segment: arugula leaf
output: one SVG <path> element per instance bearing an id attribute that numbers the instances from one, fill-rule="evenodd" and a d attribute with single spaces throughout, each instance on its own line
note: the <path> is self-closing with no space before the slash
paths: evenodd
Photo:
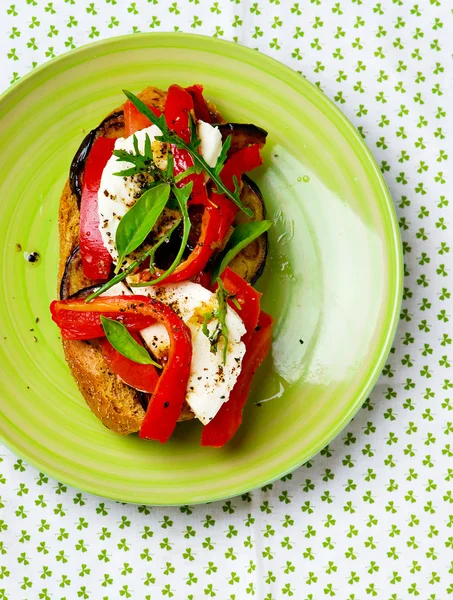
<path id="1" fill-rule="evenodd" d="M 192 181 L 182 188 L 172 187 L 172 191 L 176 197 L 183 220 L 183 234 L 180 247 L 176 257 L 170 267 L 160 276 L 147 282 L 131 284 L 131 287 L 145 287 L 159 283 L 165 279 L 176 269 L 180 262 L 186 246 L 191 227 L 191 223 L 188 211 L 187 203 L 191 193 L 193 185 Z"/>
<path id="2" fill-rule="evenodd" d="M 195 132 L 195 128 L 191 125 L 191 140 L 188 144 L 168 128 L 163 114 L 158 117 L 137 97 L 127 90 L 123 90 L 124 93 L 134 106 L 154 124 L 160 128 L 162 135 L 155 138 L 160 141 L 170 143 L 181 149 L 185 149 L 191 156 L 195 166 L 198 166 L 210 176 L 217 190 L 217 194 L 224 194 L 229 198 L 249 217 L 253 217 L 253 211 L 242 203 L 239 194 L 238 187 L 236 184 L 234 192 L 231 192 L 228 187 L 224 184 L 219 175 L 215 172 L 215 168 L 210 167 L 203 157 L 198 151 L 198 147 L 200 142 L 197 138 Z"/>
<path id="3" fill-rule="evenodd" d="M 217 354 L 220 337 L 224 337 L 223 360 L 223 364 L 226 364 L 229 339 L 229 331 L 226 322 L 227 310 L 228 308 L 227 299 L 232 296 L 225 288 L 220 278 L 218 278 L 217 281 L 218 286 L 216 291 L 216 295 L 218 306 L 214 311 L 204 314 L 204 320 L 202 328 L 202 331 L 210 341 L 211 353 Z M 209 331 L 208 324 L 212 319 L 217 319 L 217 324 L 212 332 Z"/>
<path id="4" fill-rule="evenodd" d="M 183 172 L 182 172 L 174 177 L 175 184 L 176 183 L 178 183 L 187 177 L 193 174 L 195 174 L 199 172 L 196 166 L 190 166 Z"/>
<path id="5" fill-rule="evenodd" d="M 167 163 L 165 175 L 168 182 L 173 177 L 174 167 L 174 159 L 173 155 L 170 150 L 168 150 L 167 155 Z"/>
<path id="6" fill-rule="evenodd" d="M 254 221 L 237 225 L 234 230 L 223 250 L 217 257 L 212 274 L 212 281 L 214 282 L 227 266 L 239 252 L 266 231 L 273 225 L 273 221 L 269 220 L 262 220 L 260 221 Z"/>
<path id="7" fill-rule="evenodd" d="M 157 169 L 153 162 L 153 156 L 150 138 L 147 133 L 145 137 L 144 152 L 142 155 L 138 146 L 138 141 L 136 136 L 134 133 L 133 140 L 135 154 L 129 151 L 122 149 L 114 150 L 113 155 L 117 157 L 117 161 L 120 161 L 132 163 L 134 166 L 118 172 L 114 173 L 114 175 L 121 176 L 131 176 L 145 171 L 154 174 Z"/>
<path id="8" fill-rule="evenodd" d="M 116 232 L 116 246 L 119 256 L 115 272 L 118 273 L 126 256 L 140 246 L 152 229 L 163 210 L 168 200 L 170 192 L 170 184 L 160 184 L 144 192 L 142 195 L 132 207 L 123 217 L 120 222 Z"/>
<path id="9" fill-rule="evenodd" d="M 97 290 L 86 298 L 85 303 L 88 302 L 101 295 L 116 284 L 123 280 L 137 268 L 146 258 L 150 257 L 150 264 L 153 264 L 155 254 L 158 248 L 165 242 L 169 240 L 172 234 L 181 222 L 181 219 L 177 219 L 174 224 L 173 227 L 160 237 L 154 246 L 146 251 L 138 258 L 134 261 L 124 270 L 116 275 L 109 281 L 104 284 Z"/>
<path id="10" fill-rule="evenodd" d="M 230 134 L 225 140 L 222 146 L 221 151 L 217 159 L 216 164 L 214 168 L 216 175 L 220 175 L 222 169 L 227 158 L 227 154 L 230 148 L 232 140 L 232 135 Z"/>
<path id="11" fill-rule="evenodd" d="M 152 359 L 147 350 L 134 339 L 123 324 L 102 315 L 100 317 L 102 326 L 106 335 L 107 339 L 110 343 L 120 354 L 133 361 L 140 364 L 148 364 L 153 365 L 158 368 L 162 368 L 159 364 Z"/>

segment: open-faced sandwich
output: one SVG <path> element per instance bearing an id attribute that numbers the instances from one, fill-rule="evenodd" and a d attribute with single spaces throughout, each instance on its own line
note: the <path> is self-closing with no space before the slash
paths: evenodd
<path id="1" fill-rule="evenodd" d="M 251 287 L 263 271 L 267 252 L 267 231 L 273 222 L 266 219 L 261 191 L 245 174 L 263 163 L 260 152 L 268 134 L 260 127 L 225 122 L 213 104 L 205 101 L 199 84 L 185 89 L 174 84 L 165 92 L 149 86 L 137 96 L 125 91 L 128 100 L 85 137 L 72 162 L 69 179 L 62 193 L 59 211 L 60 252 L 59 273 L 59 299 L 51 303 L 51 316 L 60 329 L 65 357 L 80 390 L 92 411 L 109 429 L 124 435 L 139 431 L 141 438 L 167 442 L 177 422 L 197 418 L 204 424 L 201 443 L 206 446 L 222 447 L 238 430 L 253 376 L 270 349 L 272 318 L 259 309 L 261 294 Z"/>

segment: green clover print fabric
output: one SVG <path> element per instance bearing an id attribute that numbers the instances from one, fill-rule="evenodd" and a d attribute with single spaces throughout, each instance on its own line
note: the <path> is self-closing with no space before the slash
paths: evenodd
<path id="1" fill-rule="evenodd" d="M 340 599 L 443 600 L 453 595 L 453 357 L 452 241 L 453 223 L 451 176 L 453 147 L 452 94 L 453 13 L 451 0 L 225 0 L 2 0 L 0 7 L 0 89 L 5 89 L 39 64 L 80 45 L 110 36 L 141 31 L 183 31 L 230 39 L 273 56 L 316 83 L 355 124 L 378 161 L 397 206 L 405 261 L 405 282 L 400 324 L 393 348 L 376 388 L 349 427 L 314 459 L 284 479 L 237 498 L 208 505 L 165 508 L 125 505 L 86 495 L 38 472 L 4 448 L 0 448 L 0 599 L 116 600 L 120 598 L 194 600 L 205 598 L 277 600 L 292 597 L 298 600 Z"/>

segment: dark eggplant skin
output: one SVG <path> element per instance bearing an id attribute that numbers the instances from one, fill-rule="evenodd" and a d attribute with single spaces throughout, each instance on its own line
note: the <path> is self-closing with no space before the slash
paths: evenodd
<path id="1" fill-rule="evenodd" d="M 262 128 L 252 124 L 230 123 L 225 123 L 217 125 L 217 126 L 221 133 L 223 143 L 230 134 L 232 136 L 230 150 L 229 148 L 228 156 L 247 146 L 257 143 L 262 146 L 265 144 L 268 133 Z"/>
<path id="2" fill-rule="evenodd" d="M 97 138 L 107 134 L 109 130 L 116 129 L 121 129 L 124 125 L 124 115 L 123 111 L 117 111 L 106 118 L 101 122 L 99 126 L 89 132 L 83 140 L 72 161 L 70 169 L 69 178 L 70 186 L 71 190 L 76 197 L 79 208 L 81 199 L 83 182 L 83 174 L 87 158 L 94 143 Z"/>
<path id="3" fill-rule="evenodd" d="M 66 262 L 65 267 L 62 278 L 61 278 L 59 295 L 61 300 L 66 300 L 69 296 L 70 282 L 72 266 L 74 261 L 79 258 L 80 254 L 80 250 L 78 244 L 72 251 L 68 258 Z"/>
<path id="4" fill-rule="evenodd" d="M 61 280 L 59 294 L 61 300 L 80 298 L 83 298 L 93 292 L 100 287 L 100 284 L 93 284 L 91 280 L 87 279 L 83 274 L 82 262 L 79 245 L 77 245 L 72 251 L 66 262 L 64 271 Z"/>

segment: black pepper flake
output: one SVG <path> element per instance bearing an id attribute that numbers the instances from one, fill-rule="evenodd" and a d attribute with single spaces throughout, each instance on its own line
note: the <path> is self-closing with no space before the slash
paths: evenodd
<path id="1" fill-rule="evenodd" d="M 22 247 L 20 243 L 17 243 L 16 245 L 16 249 L 19 253 L 20 252 L 22 251 Z"/>
<path id="2" fill-rule="evenodd" d="M 108 197 L 109 195 L 109 193 L 107 189 L 105 189 L 103 193 L 104 193 L 104 196 Z"/>
<path id="3" fill-rule="evenodd" d="M 35 322 L 35 323 L 39 323 L 39 317 L 36 317 Z"/>
<path id="4" fill-rule="evenodd" d="M 36 336 L 33 336 L 33 341 L 35 342 L 39 341 L 38 340 Z"/>
<path id="5" fill-rule="evenodd" d="M 262 326 L 258 325 L 255 327 L 255 331 L 260 331 L 261 327 Z"/>
<path id="6" fill-rule="evenodd" d="M 168 408 L 170 404 L 170 402 L 166 401 L 168 402 L 164 402 L 164 408 Z"/>
<path id="7" fill-rule="evenodd" d="M 257 407 L 261 407 L 263 405 L 259 402 L 257 402 L 256 405 Z"/>
<path id="8" fill-rule="evenodd" d="M 35 330 L 32 328 L 31 327 L 30 332 L 33 332 Z"/>
<path id="9" fill-rule="evenodd" d="M 302 345 L 304 343 L 302 339 L 299 339 L 300 344 Z"/>

